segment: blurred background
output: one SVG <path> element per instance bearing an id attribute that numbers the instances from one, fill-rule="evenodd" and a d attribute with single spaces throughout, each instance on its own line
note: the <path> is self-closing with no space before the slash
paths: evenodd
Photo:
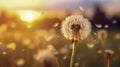
<path id="1" fill-rule="evenodd" d="M 106 29 L 108 33 L 108 37 L 105 44 L 106 48 L 111 50 L 115 53 L 112 56 L 112 62 L 111 67 L 120 67 L 120 16 L 120 7 L 119 5 L 120 1 L 118 0 L 49 0 L 51 1 L 45 0 L 10 0 L 0 0 L 0 67 L 41 67 L 39 63 L 34 58 L 34 56 L 37 52 L 38 47 L 38 43 L 40 42 L 47 48 L 51 50 L 55 50 L 57 52 L 57 56 L 62 67 L 69 67 L 69 60 L 71 52 L 70 44 L 71 42 L 63 37 L 61 33 L 60 28 L 62 21 L 68 16 L 77 14 L 82 15 L 90 21 L 92 26 L 92 31 L 90 36 L 86 39 L 79 46 L 79 42 L 78 45 L 76 52 L 74 67 L 101 67 L 101 66 L 103 62 L 100 58 L 101 57 L 100 52 L 100 43 L 97 37 L 97 32 L 101 29 Z"/>

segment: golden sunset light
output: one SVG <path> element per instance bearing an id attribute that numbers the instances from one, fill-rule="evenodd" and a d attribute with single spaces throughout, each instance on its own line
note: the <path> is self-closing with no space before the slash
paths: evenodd
<path id="1" fill-rule="evenodd" d="M 22 10 L 17 12 L 21 20 L 27 22 L 27 23 L 31 23 L 36 20 L 40 18 L 41 18 L 42 14 L 43 13 L 35 11 L 29 10 Z"/>
<path id="2" fill-rule="evenodd" d="M 0 0 L 0 67 L 120 67 L 120 14 L 120 10 L 119 6 L 120 0 L 53 0 L 47 1 L 49 0 Z"/>

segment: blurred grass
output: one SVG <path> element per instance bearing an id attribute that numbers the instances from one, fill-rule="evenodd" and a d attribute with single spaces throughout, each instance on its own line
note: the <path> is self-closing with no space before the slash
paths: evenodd
<path id="1" fill-rule="evenodd" d="M 104 64 L 104 60 L 103 62 L 102 57 L 99 53 L 98 55 L 98 50 L 100 50 L 100 44 L 99 40 L 98 40 L 96 35 L 94 35 L 94 30 L 91 35 L 86 39 L 76 45 L 76 52 L 74 65 L 75 63 L 79 63 L 80 64 L 73 67 L 105 67 L 103 66 Z M 24 58 L 25 62 L 26 63 L 22 66 L 21 67 L 40 67 L 39 63 L 36 61 L 35 61 L 33 57 L 36 52 L 37 52 L 37 48 L 32 49 L 28 48 L 28 46 L 23 45 L 23 44 L 20 39 L 20 41 L 15 41 L 13 37 L 13 36 L 15 32 L 15 31 L 7 31 L 8 37 L 2 39 L 0 40 L 4 42 L 4 46 L 5 45 L 10 42 L 15 42 L 17 46 L 15 51 L 11 51 L 11 50 L 4 48 L 6 49 L 0 49 L 0 67 L 10 67 L 11 58 L 13 57 L 15 59 L 20 58 Z M 120 31 L 118 30 L 109 30 L 108 33 L 108 37 L 105 45 L 106 49 L 110 49 L 114 51 L 114 54 L 112 56 L 112 62 L 111 67 L 120 67 L 120 39 L 115 39 L 115 34 L 118 33 L 120 34 Z M 61 48 L 65 47 L 69 47 L 70 46 L 71 42 L 71 41 L 68 40 L 63 37 L 60 32 L 56 32 L 57 36 L 55 37 L 53 37 L 55 38 L 46 44 L 52 44 L 58 52 Z M 61 54 L 59 53 L 57 56 L 59 60 L 62 67 L 69 67 L 70 58 L 71 54 L 71 50 L 70 48 L 67 50 L 69 50 L 67 54 Z M 22 37 L 23 38 L 27 37 L 31 39 L 34 45 L 35 45 L 34 40 L 34 31 L 32 30 L 28 30 L 30 31 L 16 31 L 16 32 L 20 32 Z M 88 48 L 87 43 L 93 43 L 96 42 L 93 48 Z M 2 52 L 5 51 L 8 53 L 6 55 L 2 55 Z M 67 59 L 65 60 L 62 58 L 66 55 L 67 57 Z M 16 65 L 15 67 L 20 67 L 18 66 Z"/>

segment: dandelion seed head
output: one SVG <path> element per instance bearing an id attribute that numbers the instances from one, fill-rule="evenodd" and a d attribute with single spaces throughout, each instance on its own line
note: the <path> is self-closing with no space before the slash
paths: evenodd
<path id="1" fill-rule="evenodd" d="M 105 52 L 107 53 L 114 54 L 114 51 L 109 49 L 106 49 Z"/>
<path id="2" fill-rule="evenodd" d="M 71 28 L 72 25 L 79 25 L 80 27 L 80 34 L 79 32 L 80 37 L 78 38 L 84 39 L 85 38 L 90 34 L 91 30 L 91 26 L 90 22 L 81 15 L 72 15 L 74 16 L 70 16 L 65 19 L 62 23 L 61 28 L 62 34 L 68 39 L 73 39 L 73 30 Z M 76 37 L 76 39 L 77 39 L 77 38 Z"/>
<path id="3" fill-rule="evenodd" d="M 45 61 L 47 59 L 52 59 L 50 60 L 54 59 L 54 56 L 51 51 L 47 50 L 42 50 L 38 51 L 38 53 L 34 55 L 35 60 L 41 63 Z"/>

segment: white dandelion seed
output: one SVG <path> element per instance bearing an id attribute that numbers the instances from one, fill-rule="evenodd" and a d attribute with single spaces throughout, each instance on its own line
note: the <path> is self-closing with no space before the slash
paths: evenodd
<path id="1" fill-rule="evenodd" d="M 85 37 L 86 39 L 89 34 L 90 34 L 91 30 L 91 25 L 89 21 L 81 15 L 72 15 L 74 16 L 70 16 L 65 19 L 62 23 L 61 28 L 62 33 L 66 38 L 71 40 L 72 39 L 77 39 L 78 41 L 79 37 L 82 41 Z M 77 32 L 80 32 L 75 35 L 77 36 L 74 36 L 73 30 L 75 32 L 77 29 L 78 31 Z M 72 27 L 72 26 L 76 28 L 74 30 Z"/>
<path id="2" fill-rule="evenodd" d="M 94 25 L 98 28 L 102 28 L 102 25 L 100 24 L 96 24 Z"/>

